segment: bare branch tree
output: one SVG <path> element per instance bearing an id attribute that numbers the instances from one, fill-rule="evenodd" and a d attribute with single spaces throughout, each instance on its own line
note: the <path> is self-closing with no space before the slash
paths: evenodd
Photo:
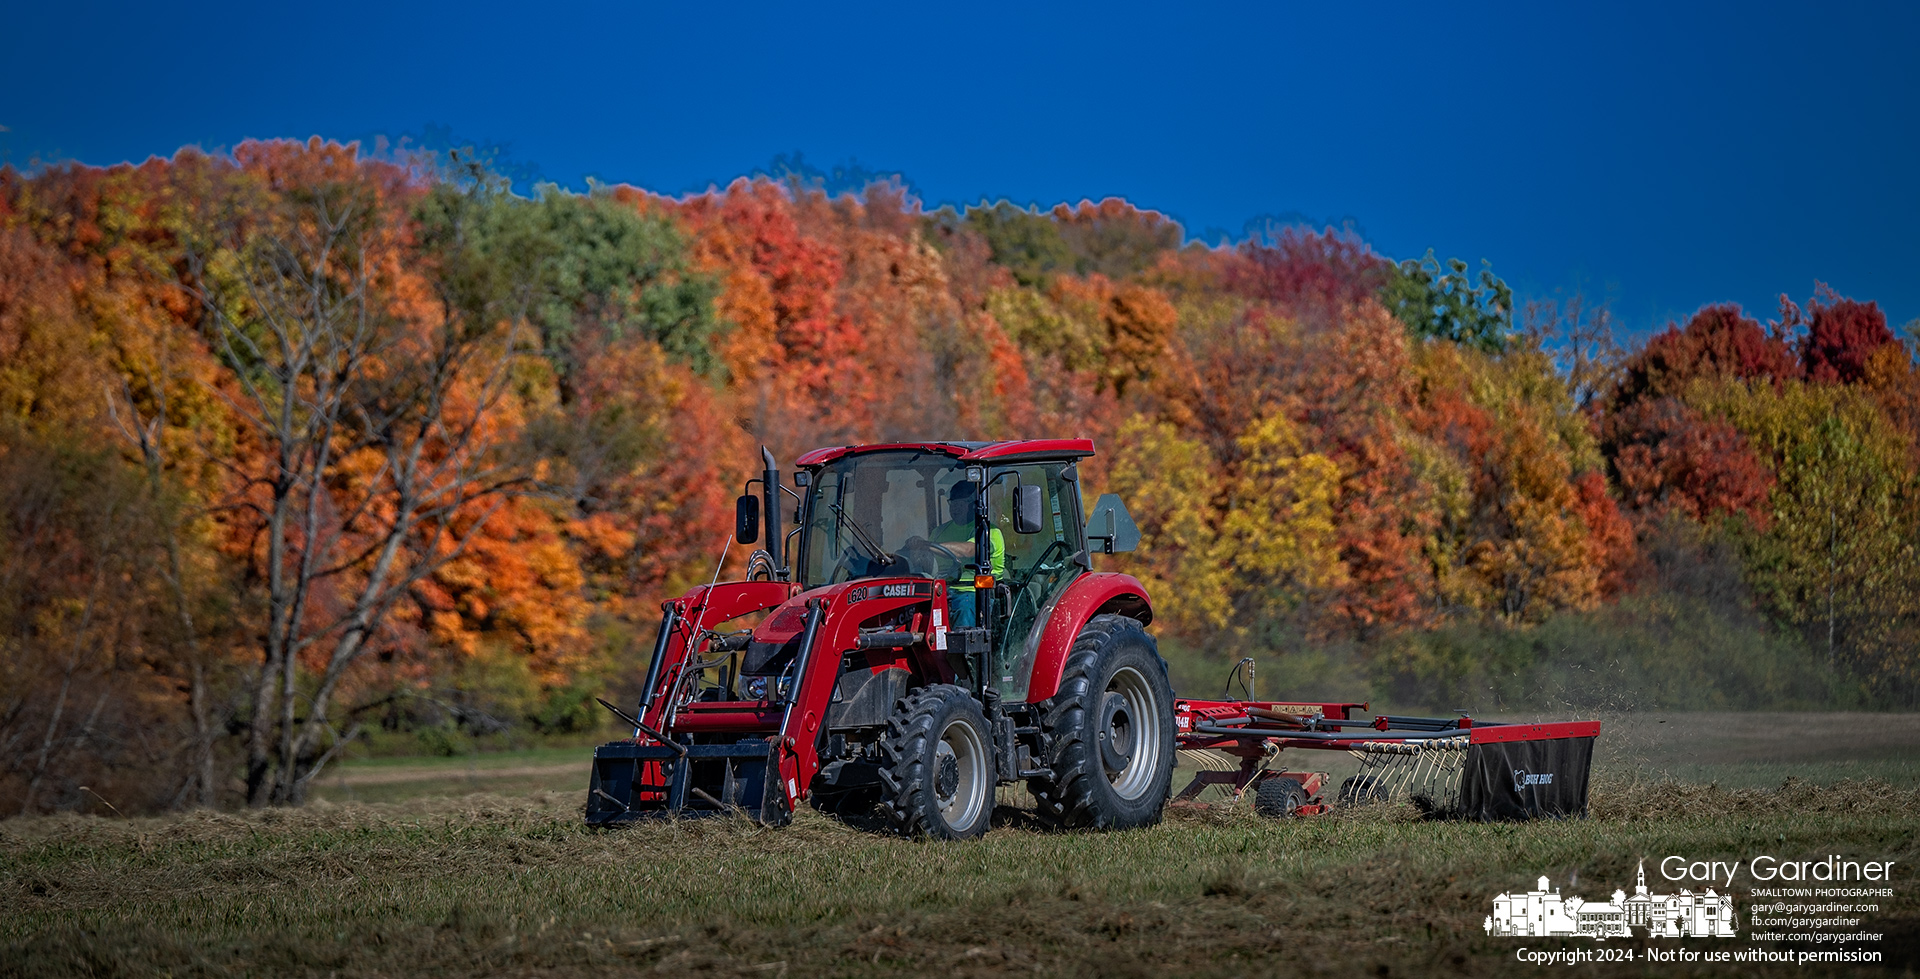
<path id="1" fill-rule="evenodd" d="M 390 613 L 417 583 L 462 554 L 504 499 L 526 483 L 523 468 L 506 452 L 493 418 L 521 350 L 529 288 L 480 304 L 458 302 L 443 288 L 435 317 L 404 314 L 392 292 L 400 259 L 417 259 L 432 279 L 437 267 L 428 256 L 400 254 L 397 207 L 363 183 L 347 179 L 280 193 L 271 225 L 261 225 L 257 203 L 244 217 L 223 221 L 189 251 L 188 282 L 201 299 L 211 337 L 237 382 L 228 403 L 262 448 L 265 466 L 232 505 L 258 508 L 266 620 L 246 747 L 248 799 L 251 805 L 300 802 L 311 779 L 358 727 L 340 735 L 328 722 L 330 703 L 355 664 L 379 642 Z M 468 189 L 477 196 L 496 192 L 484 184 Z M 380 460 L 371 473 L 363 470 L 370 453 Z"/>
<path id="2" fill-rule="evenodd" d="M 170 425 L 170 389 L 175 380 L 172 371 L 172 339 L 162 334 L 157 349 L 157 364 L 140 377 L 152 409 L 151 416 L 143 416 L 131 383 L 123 376 L 117 398 L 110 389 L 107 393 L 108 415 L 121 436 L 138 450 L 161 525 L 158 530 L 165 559 L 159 571 L 172 603 L 174 623 L 183 649 L 192 737 L 187 774 L 177 805 L 190 798 L 193 804 L 209 808 L 217 803 L 218 779 L 215 762 L 215 744 L 219 734 L 213 720 L 211 681 L 212 664 L 208 660 L 196 619 L 182 551 L 180 512 L 166 504 L 165 474 L 169 464 L 164 434 Z"/>
<path id="3" fill-rule="evenodd" d="M 1594 304 L 1577 292 L 1563 303 L 1552 300 L 1532 300 L 1524 310 L 1524 333 L 1537 338 L 1544 348 L 1550 351 L 1565 374 L 1576 404 L 1583 408 L 1589 407 L 1611 387 L 1625 351 L 1616 341 L 1610 309 L 1605 303 Z"/>

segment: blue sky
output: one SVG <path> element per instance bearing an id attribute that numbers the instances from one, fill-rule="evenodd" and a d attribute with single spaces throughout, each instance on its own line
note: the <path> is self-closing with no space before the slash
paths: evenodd
<path id="1" fill-rule="evenodd" d="M 1782 291 L 1804 300 L 1821 279 L 1847 295 L 1880 301 L 1896 328 L 1920 311 L 1920 5 L 1643 4 L 1474 6 L 1325 4 L 797 5 L 464 5 L 15 3 L 0 48 L 0 157 L 19 166 L 63 158 L 102 164 L 271 136 L 356 138 L 450 132 L 463 141 L 499 144 L 550 180 L 581 187 L 588 176 L 678 193 L 764 167 L 779 154 L 903 174 L 929 205 L 1004 197 L 1041 204 L 1118 195 L 1178 217 L 1191 234 L 1240 232 L 1263 214 L 1351 222 L 1385 255 L 1485 258 L 1525 296 L 1584 293 L 1610 301 L 1623 326 L 1638 333 L 1710 302 L 1736 300 L 1766 318 Z"/>

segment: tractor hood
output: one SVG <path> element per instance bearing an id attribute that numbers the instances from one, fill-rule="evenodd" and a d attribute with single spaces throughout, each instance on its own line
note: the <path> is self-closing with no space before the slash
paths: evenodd
<path id="1" fill-rule="evenodd" d="M 754 630 L 741 665 L 742 675 L 768 675 L 781 673 L 797 654 L 800 641 L 804 631 L 808 602 L 817 598 L 831 605 L 848 589 L 864 582 L 854 581 L 816 588 L 795 595 L 776 609 Z"/>
<path id="2" fill-rule="evenodd" d="M 770 613 L 750 636 L 740 668 L 742 675 L 776 675 L 784 672 L 798 654 L 804 637 L 809 603 L 817 599 L 827 609 L 821 642 L 834 644 L 835 652 L 849 647 L 860 624 L 898 610 L 904 605 L 922 604 L 944 593 L 944 583 L 920 576 L 861 578 L 798 593 Z"/>

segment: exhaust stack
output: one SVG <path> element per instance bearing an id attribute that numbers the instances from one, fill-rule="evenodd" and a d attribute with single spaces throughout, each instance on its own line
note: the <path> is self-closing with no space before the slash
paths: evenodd
<path id="1" fill-rule="evenodd" d="M 766 538 L 765 549 L 773 561 L 775 579 L 783 581 L 789 580 L 790 574 L 784 551 L 784 540 L 780 520 L 780 493 L 782 488 L 776 462 L 770 450 L 764 444 L 761 449 L 764 467 L 762 477 L 765 534 Z"/>

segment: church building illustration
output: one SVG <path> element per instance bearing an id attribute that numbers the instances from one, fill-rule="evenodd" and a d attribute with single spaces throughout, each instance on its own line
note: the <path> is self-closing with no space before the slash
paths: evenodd
<path id="1" fill-rule="evenodd" d="M 1645 928 L 1649 938 L 1734 937 L 1736 923 L 1731 895 L 1718 895 L 1711 887 L 1701 896 L 1683 888 L 1676 896 L 1649 893 L 1642 860 L 1633 896 L 1616 889 L 1608 902 L 1589 901 L 1577 896 L 1562 897 L 1558 888 L 1549 889 L 1549 878 L 1539 877 L 1537 889 L 1521 894 L 1500 893 L 1493 900 L 1493 910 L 1482 925 L 1489 935 L 1500 937 L 1588 937 L 1600 939 L 1631 936 L 1633 927 Z"/>

